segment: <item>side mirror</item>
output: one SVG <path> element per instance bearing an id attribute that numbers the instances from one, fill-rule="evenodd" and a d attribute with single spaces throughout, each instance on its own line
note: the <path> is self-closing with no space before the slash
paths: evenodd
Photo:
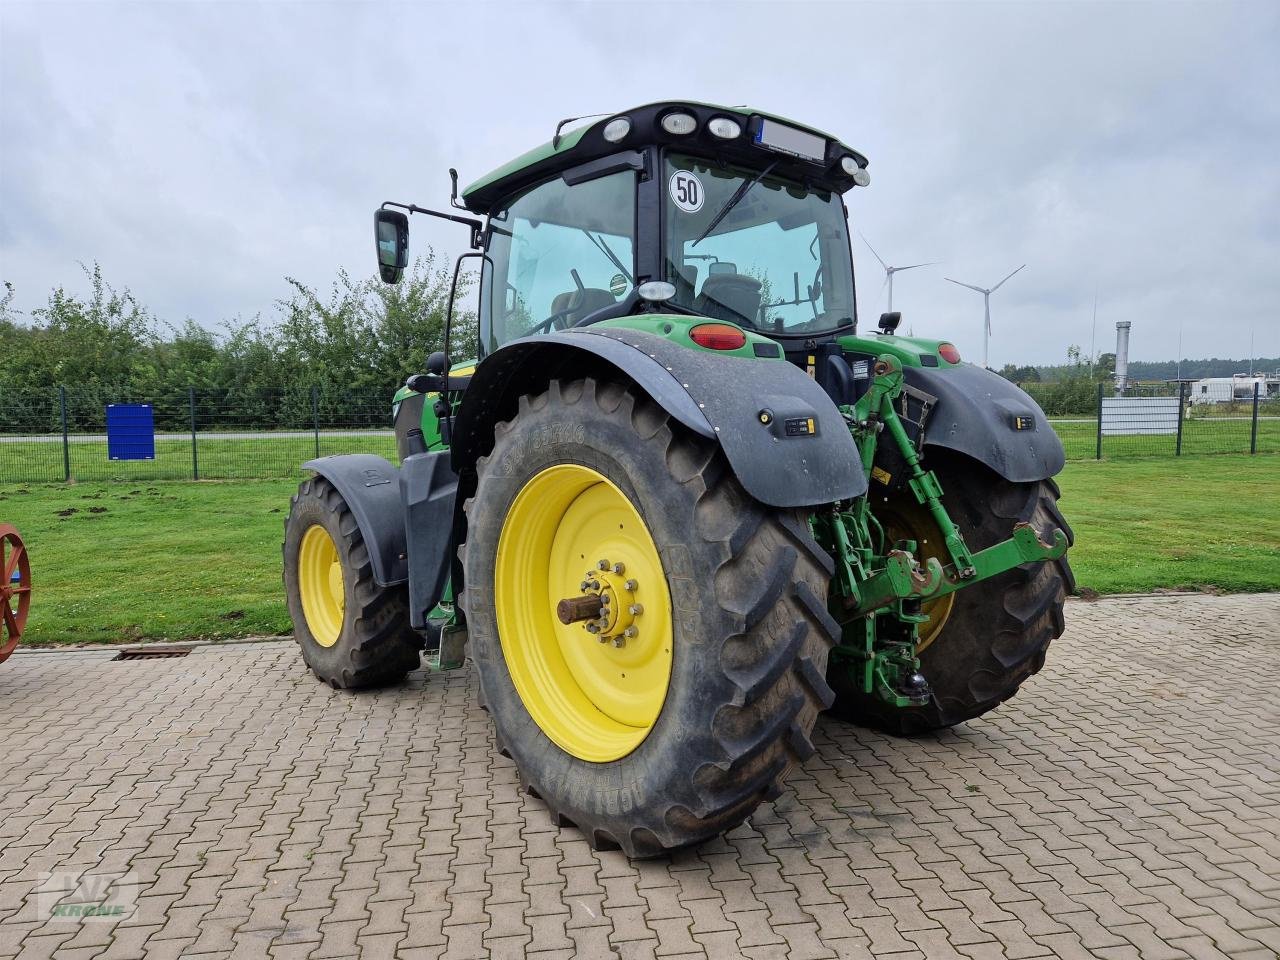
<path id="1" fill-rule="evenodd" d="M 428 372 L 437 376 L 444 374 L 447 364 L 447 359 L 445 354 L 441 351 L 436 351 L 429 355 L 426 362 L 426 367 Z"/>
<path id="2" fill-rule="evenodd" d="M 901 312 L 896 311 L 890 312 L 882 313 L 879 319 L 878 326 L 881 331 L 886 334 L 891 334 L 897 329 L 901 321 Z"/>
<path id="3" fill-rule="evenodd" d="M 385 283 L 394 284 L 399 281 L 408 262 L 408 216 L 400 212 L 382 208 L 375 211 L 375 240 L 380 276 Z"/>

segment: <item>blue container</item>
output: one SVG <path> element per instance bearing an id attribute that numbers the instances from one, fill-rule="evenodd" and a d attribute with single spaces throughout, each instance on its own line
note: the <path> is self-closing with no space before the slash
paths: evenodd
<path id="1" fill-rule="evenodd" d="M 155 460 L 155 436 L 153 410 L 150 404 L 111 404 L 106 407 L 106 417 L 109 459 L 113 461 Z"/>

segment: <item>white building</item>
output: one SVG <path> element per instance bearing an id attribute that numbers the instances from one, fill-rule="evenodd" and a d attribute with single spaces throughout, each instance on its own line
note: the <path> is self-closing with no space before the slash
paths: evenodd
<path id="1" fill-rule="evenodd" d="M 1264 400 L 1280 397 L 1280 370 L 1275 375 L 1261 374 L 1236 374 L 1231 377 L 1215 377 L 1200 379 L 1191 383 L 1188 397 L 1190 404 L 1228 403 L 1233 402 L 1252 402 L 1256 384 L 1259 397 Z"/>

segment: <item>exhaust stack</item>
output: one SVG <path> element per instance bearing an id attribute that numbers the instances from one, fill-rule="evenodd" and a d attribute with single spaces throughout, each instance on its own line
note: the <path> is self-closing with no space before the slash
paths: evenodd
<path id="1" fill-rule="evenodd" d="M 1116 323 L 1117 338 L 1115 356 L 1115 370 L 1114 379 L 1116 396 L 1123 396 L 1127 386 L 1127 376 L 1129 345 L 1131 322 L 1127 321 L 1120 321 Z"/>

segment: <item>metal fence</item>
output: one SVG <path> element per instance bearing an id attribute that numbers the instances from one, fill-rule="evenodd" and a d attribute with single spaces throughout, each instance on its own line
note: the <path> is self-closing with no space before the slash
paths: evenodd
<path id="1" fill-rule="evenodd" d="M 42 391 L 0 391 L 0 479 L 2 483 L 82 480 L 265 479 L 300 476 L 302 463 L 315 457 L 341 453 L 369 452 L 396 459 L 389 390 L 332 393 L 316 388 L 296 392 L 188 390 L 141 397 L 101 391 L 54 388 Z M 1068 459 L 1280 452 L 1280 398 L 1268 399 L 1256 383 L 1248 397 L 1200 395 L 1188 384 L 1132 385 L 1119 400 L 1099 386 L 1094 416 L 1053 418 L 1050 422 L 1063 441 Z M 148 403 L 155 422 L 154 460 L 112 460 L 108 453 L 106 419 L 109 404 Z"/>
<path id="2" fill-rule="evenodd" d="M 370 452 L 395 460 L 390 391 L 330 394 L 318 388 L 298 392 L 189 390 L 143 397 L 101 391 L 56 388 L 46 391 L 0 391 L 0 483 L 84 480 L 263 479 L 299 476 L 301 464 L 315 457 L 341 453 Z M 110 404 L 143 403 L 151 406 L 155 427 L 154 460 L 114 460 L 109 457 L 106 418 Z"/>
<path id="3" fill-rule="evenodd" d="M 1248 454 L 1280 452 L 1280 398 L 1268 396 L 1262 383 L 1251 381 L 1246 391 L 1233 391 L 1230 384 L 1201 393 L 1188 383 L 1135 384 L 1128 387 L 1120 397 L 1101 384 L 1097 388 L 1095 409 L 1091 417 L 1051 418 L 1051 424 L 1061 437 L 1068 459 L 1108 459 L 1128 457 L 1158 457 L 1207 454 Z"/>

